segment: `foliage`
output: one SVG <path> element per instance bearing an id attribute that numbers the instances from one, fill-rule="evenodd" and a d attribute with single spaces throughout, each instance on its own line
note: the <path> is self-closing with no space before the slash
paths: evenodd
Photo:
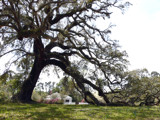
<path id="1" fill-rule="evenodd" d="M 43 90 L 44 92 L 44 83 L 41 82 L 37 84 L 35 90 L 40 92 L 40 95 Z"/>
<path id="2" fill-rule="evenodd" d="M 11 93 L 10 95 L 6 89 L 6 85 L 1 85 L 0 88 L 0 102 L 5 102 L 9 100 Z"/>
<path id="3" fill-rule="evenodd" d="M 122 107 L 111 107 L 107 106 L 103 107 L 90 105 L 66 105 L 46 104 L 10 104 L 12 103 L 5 104 L 1 104 L 0 102 L 0 119 L 11 119 L 18 120 L 16 119 L 31 120 L 40 119 L 47 120 L 51 119 L 60 120 L 64 119 L 65 120 L 78 120 L 83 119 L 88 120 L 158 120 L 160 117 L 160 113 L 159 115 L 160 108 L 159 106 L 149 107 L 126 107 L 128 106 Z"/>
<path id="4" fill-rule="evenodd" d="M 108 36 L 111 32 L 112 25 L 105 25 L 105 29 L 100 28 L 96 23 L 98 19 L 106 23 L 114 9 L 119 9 L 123 11 L 130 5 L 130 3 L 122 0 L 63 0 L 14 0 L 0 0 L 0 33 L 1 37 L 0 46 L 0 58 L 7 55 L 11 57 L 5 66 L 8 71 L 11 67 L 16 66 L 18 71 L 22 76 L 21 82 L 23 81 L 21 89 L 13 98 L 16 100 L 23 102 L 30 102 L 32 93 L 37 82 L 40 74 L 43 69 L 49 66 L 55 66 L 66 74 L 72 77 L 75 81 L 81 93 L 83 93 L 85 100 L 90 99 L 97 105 L 102 105 L 102 103 L 96 99 L 92 93 L 93 90 L 97 91 L 100 96 L 104 98 L 105 104 L 109 104 L 109 101 L 105 94 L 107 90 L 113 91 L 120 87 L 121 79 L 122 74 L 125 72 L 128 62 L 126 59 L 128 54 L 125 51 L 121 50 L 118 41 L 112 39 Z M 86 74 L 83 74 L 84 69 L 87 71 Z M 56 73 L 57 69 L 54 70 Z"/>
<path id="5" fill-rule="evenodd" d="M 73 79 L 70 77 L 65 76 L 65 77 L 60 80 L 59 83 L 57 83 L 55 88 L 52 90 L 54 94 L 56 92 L 63 94 L 61 95 L 67 95 L 71 96 L 73 101 L 78 102 L 80 102 L 81 101 L 83 97 L 81 93 L 77 90 L 78 88 L 76 87 L 78 87 Z"/>
<path id="6" fill-rule="evenodd" d="M 120 91 L 116 93 L 112 93 L 108 95 L 112 101 L 113 102 L 123 102 L 129 105 L 156 105 L 160 104 L 160 77 L 159 73 L 155 72 L 153 72 L 150 74 L 147 69 L 137 69 L 139 70 L 134 70 L 127 73 L 126 74 L 125 78 L 126 82 L 127 83 L 123 84 L 121 89 L 118 90 Z"/>
<path id="7" fill-rule="evenodd" d="M 116 8 L 122 10 L 122 13 L 131 3 L 121 0 L 1 0 L 0 3 L 0 58 L 4 57 L 11 58 L 6 61 L 6 69 L 1 76 L 0 81 L 2 85 L 1 88 L 2 89 L 1 96 L 10 96 L 8 93 L 16 100 L 23 102 L 32 102 L 31 97 L 35 86 L 41 73 L 45 68 L 49 70 L 49 66 L 54 66 L 54 71 L 57 75 L 61 71 L 66 76 L 55 90 L 58 90 L 63 93 L 73 96 L 78 96 L 80 92 L 86 101 L 92 104 L 103 105 L 110 105 L 113 103 L 125 103 L 128 105 L 139 105 L 143 104 L 148 105 L 160 104 L 160 78 L 159 73 L 155 72 L 149 74 L 147 70 L 137 70 L 129 72 L 127 70 L 128 61 L 127 60 L 127 53 L 121 49 L 117 40 L 112 40 L 110 37 L 112 25 L 108 25 L 103 29 L 95 23 L 100 22 L 106 23 Z M 17 69 L 16 73 L 11 72 L 11 67 L 15 66 Z M 46 82 L 46 86 L 50 87 L 52 82 Z M 97 93 L 97 97 L 92 93 L 96 91 Z M 36 95 L 35 99 L 40 98 Z M 42 88 L 43 90 L 43 86 L 39 86 Z"/>
<path id="8" fill-rule="evenodd" d="M 0 78 L 0 101 L 11 101 L 12 96 L 16 94 L 20 89 L 21 85 L 21 80 L 20 82 L 21 75 L 17 74 L 16 74 L 12 71 L 8 71 L 10 72 L 7 72 L 1 75 Z"/>
<path id="9" fill-rule="evenodd" d="M 138 100 L 141 104 L 150 105 L 159 104 L 160 102 L 160 76 L 154 76 L 153 73 L 151 77 L 151 75 L 147 70 L 143 69 L 142 70 L 138 70 L 134 71 L 131 72 L 132 77 L 133 78 L 128 80 L 128 86 L 125 86 L 129 89 L 126 92 L 132 96 L 134 96 L 134 98 L 137 103 Z"/>
<path id="10" fill-rule="evenodd" d="M 32 100 L 36 101 L 37 102 L 42 102 L 43 100 L 43 98 L 37 93 L 39 92 L 33 91 L 32 96 Z"/>
<path id="11" fill-rule="evenodd" d="M 45 82 L 45 86 L 46 92 L 48 92 L 48 94 L 51 94 L 52 90 L 54 87 L 55 82 L 48 81 L 50 82 Z M 48 87 L 48 90 L 47 89 Z"/>

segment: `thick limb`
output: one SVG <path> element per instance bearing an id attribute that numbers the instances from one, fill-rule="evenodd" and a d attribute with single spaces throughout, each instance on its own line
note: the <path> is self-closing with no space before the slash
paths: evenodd
<path id="1" fill-rule="evenodd" d="M 32 69 L 28 77 L 23 83 L 21 87 L 21 89 L 19 93 L 14 96 L 13 95 L 13 100 L 16 101 L 22 102 L 24 103 L 28 103 L 32 101 L 31 99 L 32 93 L 38 80 L 40 74 L 42 69 L 43 69 L 44 65 L 43 67 L 43 63 L 35 59 L 34 62 Z"/>

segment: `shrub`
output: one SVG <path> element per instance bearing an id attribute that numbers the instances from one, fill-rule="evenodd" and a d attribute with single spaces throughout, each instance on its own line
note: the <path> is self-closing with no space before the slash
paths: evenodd
<path id="1" fill-rule="evenodd" d="M 54 99 L 48 100 L 43 101 L 47 104 L 63 104 L 63 101 L 57 98 Z"/>
<path id="2" fill-rule="evenodd" d="M 1 83 L 0 90 L 0 102 L 7 102 L 11 100 L 12 93 L 10 93 L 12 92 L 8 90 L 9 88 L 10 87 L 6 85 L 2 85 Z"/>
<path id="3" fill-rule="evenodd" d="M 36 101 L 37 102 L 41 102 L 43 100 L 42 97 L 37 93 L 39 92 L 33 91 L 32 96 L 32 100 Z"/>

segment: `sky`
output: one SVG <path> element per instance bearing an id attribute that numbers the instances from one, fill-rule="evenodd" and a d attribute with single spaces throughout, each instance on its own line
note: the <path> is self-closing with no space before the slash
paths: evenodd
<path id="1" fill-rule="evenodd" d="M 119 44 L 123 47 L 120 49 L 126 50 L 128 54 L 129 58 L 127 59 L 130 61 L 129 70 L 146 68 L 150 71 L 148 72 L 156 71 L 160 73 L 160 23 L 160 0 L 130 0 L 130 1 L 133 5 L 128 8 L 123 15 L 121 12 L 116 12 L 111 15 L 111 20 L 113 24 L 116 24 L 116 27 L 113 28 L 112 31 L 111 37 L 115 39 L 119 40 Z"/>
<path id="2" fill-rule="evenodd" d="M 119 44 L 121 45 L 121 49 L 125 50 L 128 54 L 128 60 L 130 61 L 129 70 L 139 69 L 146 68 L 151 72 L 152 71 L 156 71 L 160 73 L 160 0 L 129 0 L 133 5 L 128 8 L 125 12 L 126 13 L 122 14 L 119 9 L 111 15 L 111 17 L 110 21 L 117 26 L 113 28 L 112 27 L 112 31 L 111 38 L 118 40 L 119 40 Z M 48 81 L 52 80 L 57 82 L 57 78 L 58 79 L 55 75 L 41 74 L 40 78 L 40 82 L 43 79 L 43 81 Z M 48 78 L 44 80 L 43 78 L 44 78 Z M 101 25 L 104 26 L 104 23 Z"/>
<path id="3" fill-rule="evenodd" d="M 160 73 L 160 0 L 128 0 L 134 5 L 130 6 L 123 15 L 120 10 L 113 12 L 109 21 L 113 24 L 117 25 L 116 26 L 112 28 L 112 32 L 111 37 L 113 39 L 119 40 L 119 44 L 121 45 L 121 49 L 125 50 L 128 54 L 128 59 L 130 63 L 129 67 L 129 70 L 141 69 L 146 68 L 150 71 L 148 72 L 156 71 Z M 46 76 L 49 78 L 47 79 L 51 79 L 55 78 L 55 80 L 59 79 L 54 76 L 55 75 Z M 106 27 L 103 22 L 99 22 L 102 27 Z M 43 80 L 44 74 L 42 74 L 43 77 L 41 77 Z"/>

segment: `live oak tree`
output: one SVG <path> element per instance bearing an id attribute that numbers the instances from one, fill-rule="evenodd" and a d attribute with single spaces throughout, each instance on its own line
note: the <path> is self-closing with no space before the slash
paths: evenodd
<path id="1" fill-rule="evenodd" d="M 122 81 L 124 81 L 119 88 L 120 89 L 114 90 L 114 94 L 113 92 L 109 92 L 106 94 L 110 102 L 115 105 L 125 105 L 134 106 L 151 105 L 159 105 L 160 103 L 160 75 L 158 72 L 154 71 L 150 73 L 149 73 L 147 69 L 136 69 L 138 70 L 129 71 L 125 72 L 122 76 L 121 78 L 125 80 Z"/>
<path id="2" fill-rule="evenodd" d="M 105 94 L 109 91 L 115 92 L 113 90 L 119 87 L 119 83 L 124 82 L 120 79 L 122 74 L 125 69 L 127 61 L 126 58 L 126 52 L 120 50 L 117 41 L 111 40 L 109 36 L 111 25 L 109 26 L 105 22 L 101 24 L 107 28 L 102 30 L 96 23 L 97 20 L 108 19 L 113 11 L 112 8 L 124 10 L 125 7 L 130 3 L 119 0 L 0 0 L 0 33 L 1 37 L 0 46 L 0 57 L 3 57 L 9 54 L 14 56 L 7 63 L 7 70 L 9 70 L 10 66 L 17 66 L 17 71 L 23 75 L 20 81 L 23 81 L 20 92 L 18 92 L 14 99 L 23 102 L 31 102 L 31 95 L 41 72 L 45 67 L 53 65 L 56 66 L 74 79 L 79 89 L 83 94 L 86 101 L 94 104 L 101 105 L 105 104 L 97 100 L 92 93 L 92 91 L 98 91 L 99 95 L 105 100 L 106 104 L 111 104 Z M 104 84 L 103 88 L 97 84 L 96 80 L 100 80 Z"/>
<path id="3" fill-rule="evenodd" d="M 122 95 L 123 99 L 126 99 L 126 102 L 130 105 L 159 105 L 160 103 L 160 74 L 154 71 L 150 73 L 149 73 L 147 69 L 137 69 L 139 70 L 134 70 L 129 72 L 126 79 L 127 83 L 124 87 L 123 93 Z"/>

